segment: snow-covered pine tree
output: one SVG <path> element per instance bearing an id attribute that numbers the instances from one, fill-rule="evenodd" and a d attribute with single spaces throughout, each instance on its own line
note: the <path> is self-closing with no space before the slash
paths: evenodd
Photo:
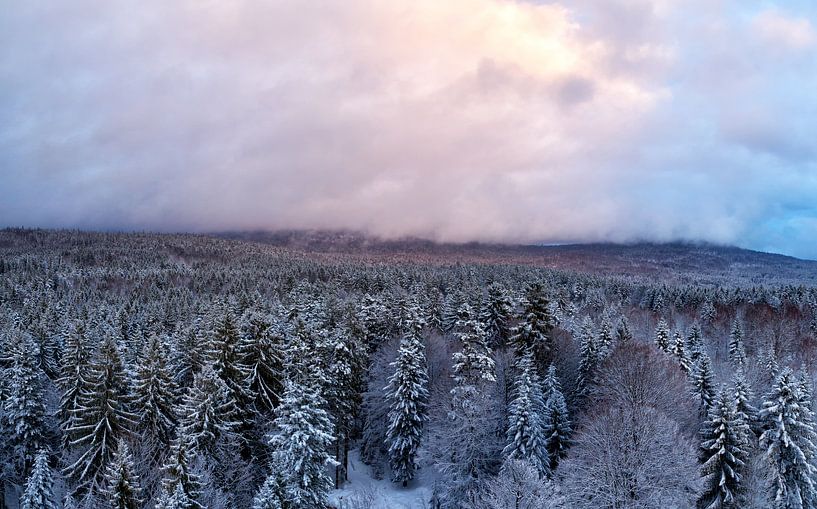
<path id="1" fill-rule="evenodd" d="M 728 345 L 729 359 L 735 369 L 740 369 L 744 367 L 746 360 L 746 354 L 744 345 L 743 332 L 740 322 L 736 317 L 731 327 L 730 337 Z"/>
<path id="2" fill-rule="evenodd" d="M 61 426 L 63 430 L 63 447 L 66 448 L 71 440 L 78 438 L 67 431 L 70 424 L 71 418 L 79 406 L 80 396 L 92 386 L 91 359 L 91 350 L 93 346 L 89 342 L 84 321 L 78 321 L 72 324 L 66 333 L 62 358 L 61 375 L 57 382 L 62 392 L 60 402 Z"/>
<path id="3" fill-rule="evenodd" d="M 702 465 L 703 489 L 698 500 L 698 507 L 702 509 L 725 509 L 738 507 L 739 497 L 744 488 L 742 484 L 742 474 L 748 455 L 748 445 L 745 440 L 750 432 L 747 424 L 735 412 L 733 401 L 725 387 L 720 391 L 702 428 L 702 439 L 700 457 Z"/>
<path id="4" fill-rule="evenodd" d="M 540 381 L 533 365 L 533 355 L 530 351 L 522 356 L 517 365 L 518 373 L 515 383 L 515 396 L 508 408 L 509 420 L 509 426 L 507 432 L 508 443 L 503 452 L 508 459 L 524 459 L 534 466 L 541 478 L 550 472 L 550 459 L 545 444 L 544 428 L 543 424 L 545 403 Z"/>
<path id="5" fill-rule="evenodd" d="M 56 509 L 57 506 L 54 500 L 53 484 L 54 486 L 53 473 L 48 464 L 48 453 L 44 450 L 40 450 L 37 454 L 30 474 L 26 482 L 20 502 L 20 509 Z"/>
<path id="6" fill-rule="evenodd" d="M 69 443 L 71 447 L 81 451 L 80 456 L 65 469 L 65 473 L 76 482 L 77 489 L 84 492 L 95 491 L 100 488 L 103 469 L 111 460 L 121 439 L 130 434 L 137 424 L 137 416 L 130 411 L 131 395 L 128 380 L 122 364 L 117 345 L 112 336 L 107 336 L 100 346 L 100 350 L 91 368 L 91 386 L 85 389 L 78 397 L 78 406 L 73 411 L 66 431 L 72 438 Z"/>
<path id="7" fill-rule="evenodd" d="M 787 508 L 812 508 L 817 500 L 816 471 L 813 462 L 817 440 L 813 422 L 809 420 L 801 405 L 797 380 L 790 368 L 784 368 L 780 372 L 770 393 L 763 405 L 760 415 L 764 430 L 760 438 L 760 444 L 765 450 L 765 455 L 770 464 L 771 470 L 774 507 Z"/>
<path id="8" fill-rule="evenodd" d="M 7 395 L 2 402 L 2 424 L 5 444 L 10 450 L 17 475 L 22 478 L 34 463 L 39 450 L 45 446 L 47 432 L 44 381 L 45 376 L 40 367 L 38 346 L 29 334 L 20 330 L 10 332 L 17 335 L 11 361 L 11 367 L 6 372 Z"/>
<path id="9" fill-rule="evenodd" d="M 475 385 L 483 381 L 491 382 L 495 381 L 495 364 L 488 345 L 486 333 L 481 324 L 475 317 L 471 306 L 466 303 L 460 307 L 454 333 L 461 345 L 461 351 L 453 353 L 453 369 L 455 382 L 459 385 Z"/>
<path id="10" fill-rule="evenodd" d="M 389 381 L 386 391 L 390 406 L 386 438 L 394 482 L 400 482 L 405 486 L 412 479 L 417 468 L 416 455 L 422 439 L 424 424 L 427 420 L 428 378 L 423 340 L 420 334 L 419 318 L 415 311 L 409 314 L 403 326 L 404 330 L 396 360 L 391 364 L 395 370 Z"/>
<path id="11" fill-rule="evenodd" d="M 347 480 L 348 455 L 354 422 L 361 404 L 361 394 L 363 386 L 363 371 L 366 366 L 365 350 L 361 335 L 351 334 L 349 328 L 337 327 L 331 331 L 328 340 L 328 346 L 331 351 L 327 376 L 330 382 L 326 388 L 326 397 L 328 408 L 335 425 L 335 459 L 337 464 L 335 471 L 335 487 L 339 488 L 342 483 Z"/>
<path id="12" fill-rule="evenodd" d="M 512 306 L 510 298 L 504 288 L 497 283 L 491 283 L 487 289 L 487 295 L 480 312 L 479 318 L 485 329 L 489 339 L 496 342 L 493 344 L 503 344 L 507 341 L 509 334 L 509 328 L 508 323 L 512 314 Z"/>
<path id="13" fill-rule="evenodd" d="M 326 402 L 316 381 L 322 376 L 316 374 L 305 378 L 303 384 L 287 379 L 281 405 L 276 409 L 273 430 L 267 438 L 272 451 L 271 456 L 272 472 L 281 476 L 281 481 L 286 490 L 286 500 L 285 507 L 300 507 L 321 509 L 325 507 L 328 494 L 333 485 L 333 479 L 327 474 L 327 467 L 335 464 L 329 450 L 334 440 L 332 423 L 326 410 Z M 304 366 L 304 370 L 316 369 L 314 367 Z"/>
<path id="14" fill-rule="evenodd" d="M 187 509 L 204 509 L 203 505 L 199 502 L 202 488 L 201 479 L 191 468 L 192 454 L 190 447 L 191 439 L 181 432 L 174 441 L 167 461 L 164 466 L 165 475 L 162 481 L 162 488 L 167 508 L 180 507 Z"/>
<path id="15" fill-rule="evenodd" d="M 213 334 L 212 349 L 215 355 L 213 362 L 213 369 L 229 390 L 230 398 L 235 402 L 235 418 L 239 419 L 241 423 L 245 422 L 249 411 L 248 405 L 251 399 L 246 384 L 249 374 L 244 370 L 241 362 L 242 358 L 240 334 L 231 312 L 227 311 L 217 325 Z"/>
<path id="16" fill-rule="evenodd" d="M 655 343 L 658 348 L 662 351 L 666 353 L 671 353 L 670 342 L 670 331 L 669 326 L 665 319 L 662 318 L 658 323 L 655 330 Z"/>
<path id="17" fill-rule="evenodd" d="M 743 421 L 756 436 L 749 436 L 745 437 L 747 442 L 754 443 L 760 432 L 758 418 L 758 409 L 751 404 L 752 394 L 751 388 L 746 379 L 742 370 L 738 370 L 733 377 L 732 383 L 733 399 L 736 419 Z"/>
<path id="18" fill-rule="evenodd" d="M 683 336 L 678 330 L 674 334 L 674 339 L 672 349 L 672 353 L 676 358 L 682 371 L 686 374 L 691 374 L 692 364 L 687 353 L 686 346 Z"/>
<path id="19" fill-rule="evenodd" d="M 256 312 L 251 312 L 245 317 L 239 349 L 242 355 L 241 363 L 243 372 L 248 373 L 247 387 L 257 409 L 263 413 L 269 413 L 277 407 L 283 390 L 282 384 L 284 368 L 281 354 L 285 349 L 285 340 L 281 325 L 272 315 L 266 316 Z"/>
<path id="20" fill-rule="evenodd" d="M 137 411 L 139 423 L 139 429 L 148 446 L 154 448 L 154 452 L 162 451 L 170 444 L 177 421 L 175 409 L 178 388 L 168 365 L 168 348 L 162 339 L 153 333 L 148 339 L 140 353 L 135 370 L 135 378 L 133 386 L 134 396 L 134 407 Z"/>
<path id="21" fill-rule="evenodd" d="M 226 384 L 216 373 L 212 367 L 204 366 L 194 377 L 193 384 L 184 396 L 180 410 L 180 426 L 179 433 L 187 437 L 191 451 L 206 458 L 218 457 L 222 448 L 233 442 L 238 424 L 236 420 L 236 405 Z"/>
<path id="22" fill-rule="evenodd" d="M 545 438 L 545 445 L 549 458 L 551 472 L 556 469 L 560 460 L 566 456 L 571 430 L 571 424 L 569 419 L 567 406 L 556 371 L 555 365 L 551 364 L 543 383 L 545 403 L 543 414 L 543 431 Z"/>
<path id="23" fill-rule="evenodd" d="M 142 507 L 141 489 L 129 449 L 124 441 L 120 440 L 118 447 L 105 473 L 106 483 L 105 495 L 112 509 L 138 509 Z"/>
<path id="24" fill-rule="evenodd" d="M 696 321 L 690 328 L 686 340 L 686 350 L 691 363 L 696 363 L 701 354 L 704 353 L 703 337 L 701 329 L 699 324 Z"/>
<path id="25" fill-rule="evenodd" d="M 526 289 L 522 313 L 520 317 L 521 321 L 514 329 L 512 340 L 516 347 L 517 356 L 521 356 L 530 349 L 533 353 L 535 367 L 541 375 L 545 372 L 552 356 L 554 345 L 552 335 L 554 322 L 550 312 L 549 303 L 542 285 L 538 283 L 530 283 Z"/>
<path id="26" fill-rule="evenodd" d="M 608 316 L 605 314 L 602 318 L 599 328 L 597 340 L 596 342 L 599 349 L 600 358 L 604 358 L 611 353 L 612 349 L 613 337 L 612 324 Z"/>
<path id="27" fill-rule="evenodd" d="M 448 418 L 437 432 L 437 438 L 434 451 L 437 467 L 443 475 L 444 490 L 438 501 L 445 507 L 454 507 L 458 504 L 464 504 L 475 496 L 479 488 L 479 479 L 494 468 L 503 445 L 496 438 L 496 431 L 503 426 L 494 416 L 490 396 L 495 389 L 495 367 L 481 324 L 475 319 L 470 305 L 464 304 L 460 307 L 455 333 L 463 349 L 453 354 L 452 376 L 455 386 L 450 390 L 451 404 Z"/>
<path id="28" fill-rule="evenodd" d="M 583 321 L 579 332 L 580 340 L 580 358 L 576 389 L 576 394 L 580 397 L 586 396 L 594 380 L 596 370 L 600 360 L 600 353 L 596 341 L 594 327 L 591 317 L 587 316 Z"/>
<path id="29" fill-rule="evenodd" d="M 281 485 L 281 481 L 279 476 L 273 472 L 268 476 L 256 495 L 253 500 L 252 509 L 284 509 L 286 488 Z"/>
<path id="30" fill-rule="evenodd" d="M 443 310 L 441 318 L 441 324 L 442 332 L 447 333 L 453 331 L 458 319 L 458 311 L 460 308 L 467 300 L 462 291 L 458 290 L 454 290 L 447 295 L 444 301 Z"/>
<path id="31" fill-rule="evenodd" d="M 699 405 L 699 410 L 702 416 L 706 416 L 712 406 L 716 393 L 716 388 L 714 380 L 714 374 L 709 356 L 704 352 L 700 352 L 698 358 L 693 367 L 690 378 L 693 388 L 693 393 L 696 401 Z"/>

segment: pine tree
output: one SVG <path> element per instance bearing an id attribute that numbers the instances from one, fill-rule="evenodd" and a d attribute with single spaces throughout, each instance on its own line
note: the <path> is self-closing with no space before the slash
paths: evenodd
<path id="1" fill-rule="evenodd" d="M 531 463 L 539 473 L 540 477 L 547 475 L 550 471 L 550 458 L 545 445 L 544 415 L 545 403 L 540 382 L 533 366 L 533 356 L 531 352 L 527 352 L 520 360 L 518 364 L 519 373 L 515 382 L 515 396 L 509 406 L 509 426 L 507 432 L 508 443 L 503 452 L 508 459 L 524 459 Z"/>
<path id="2" fill-rule="evenodd" d="M 778 375 L 772 390 L 764 404 L 760 416 L 764 426 L 760 441 L 772 469 L 772 475 L 775 507 L 790 509 L 813 507 L 817 499 L 816 472 L 813 462 L 817 440 L 814 425 L 809 419 L 801 404 L 798 383 L 790 368 L 784 368 Z"/>
<path id="3" fill-rule="evenodd" d="M 138 509 L 142 507 L 141 490 L 129 449 L 124 441 L 120 441 L 119 445 L 108 468 L 105 476 L 107 482 L 106 497 L 113 509 Z"/>
<path id="4" fill-rule="evenodd" d="M 93 384 L 91 369 L 91 346 L 88 339 L 84 322 L 78 320 L 66 335 L 62 360 L 61 377 L 56 381 L 62 392 L 60 403 L 60 413 L 62 417 L 63 441 L 64 449 L 72 439 L 78 438 L 67 431 L 72 417 L 79 407 L 81 395 L 90 390 Z"/>
<path id="5" fill-rule="evenodd" d="M 597 340 L 596 342 L 599 350 L 600 358 L 604 358 L 611 352 L 613 339 L 612 326 L 609 317 L 605 315 L 602 318 L 599 328 Z"/>
<path id="6" fill-rule="evenodd" d="M 279 476 L 275 473 L 268 476 L 253 500 L 252 509 L 283 509 L 282 494 L 285 490 L 281 484 Z"/>
<path id="7" fill-rule="evenodd" d="M 283 389 L 282 384 L 284 367 L 280 352 L 284 351 L 285 345 L 284 335 L 280 329 L 280 324 L 257 313 L 252 313 L 246 318 L 239 349 L 242 354 L 242 370 L 247 373 L 249 377 L 246 385 L 254 401 L 256 408 L 266 414 L 278 406 Z"/>
<path id="8" fill-rule="evenodd" d="M 697 361 L 693 367 L 691 375 L 691 380 L 693 387 L 693 392 L 696 400 L 699 404 L 701 415 L 707 415 L 713 403 L 715 396 L 715 385 L 713 372 L 710 358 L 705 352 L 701 352 Z"/>
<path id="9" fill-rule="evenodd" d="M 743 338 L 743 332 L 739 320 L 736 318 L 733 323 L 730 335 L 729 346 L 729 359 L 736 370 L 744 367 L 746 360 L 746 355 Z"/>
<path id="10" fill-rule="evenodd" d="M 689 330 L 686 341 L 686 350 L 689 356 L 690 360 L 693 364 L 697 362 L 702 353 L 704 353 L 703 338 L 701 329 L 698 323 L 694 323 Z"/>
<path id="11" fill-rule="evenodd" d="M 560 460 L 565 457 L 569 443 L 569 437 L 571 433 L 571 424 L 569 420 L 567 407 L 556 372 L 555 366 L 551 364 L 548 370 L 544 383 L 545 404 L 543 414 L 543 427 L 545 439 L 545 445 L 549 458 L 551 472 L 556 469 Z"/>
<path id="12" fill-rule="evenodd" d="M 173 442 L 168 460 L 164 466 L 165 476 L 162 482 L 162 487 L 166 500 L 166 508 L 177 507 L 182 507 L 186 509 L 205 509 L 199 501 L 201 496 L 202 485 L 200 477 L 191 469 L 192 454 L 190 448 L 190 438 L 181 433 Z"/>
<path id="13" fill-rule="evenodd" d="M 672 353 L 678 360 L 681 370 L 686 374 L 691 374 L 691 362 L 688 356 L 684 339 L 682 335 L 679 331 L 676 331 L 674 335 L 674 340 L 672 349 Z"/>
<path id="14" fill-rule="evenodd" d="M 210 366 L 204 366 L 200 372 L 195 375 L 193 384 L 184 396 L 181 409 L 180 432 L 190 440 L 191 451 L 209 458 L 217 458 L 221 448 L 231 443 L 235 436 L 238 425 L 235 419 L 236 413 L 236 406 L 228 387 Z"/>
<path id="15" fill-rule="evenodd" d="M 441 322 L 442 332 L 447 333 L 452 332 L 458 319 L 458 311 L 461 305 L 466 302 L 466 297 L 461 291 L 455 290 L 447 295 L 444 302 Z"/>
<path id="16" fill-rule="evenodd" d="M 216 327 L 213 337 L 213 349 L 215 356 L 213 362 L 213 369 L 229 390 L 230 398 L 234 401 L 236 414 L 234 416 L 244 422 L 248 410 L 247 406 L 250 400 L 248 389 L 246 385 L 248 375 L 244 370 L 241 362 L 242 353 L 240 349 L 240 335 L 231 313 L 227 312 Z"/>
<path id="17" fill-rule="evenodd" d="M 385 388 L 390 405 L 386 443 L 388 447 L 391 467 L 393 472 L 393 481 L 402 483 L 404 487 L 412 479 L 417 468 L 416 455 L 423 435 L 423 426 L 427 419 L 428 377 L 423 343 L 415 320 L 408 320 L 404 326 L 405 331 L 399 347 L 397 359 L 392 365 L 396 371 L 389 379 L 389 385 Z"/>
<path id="18" fill-rule="evenodd" d="M 328 494 L 333 485 L 333 479 L 327 474 L 326 467 L 334 465 L 329 449 L 334 440 L 332 423 L 325 409 L 326 403 L 317 385 L 313 381 L 318 375 L 308 377 L 305 384 L 296 383 L 290 380 L 286 381 L 282 402 L 275 412 L 274 428 L 268 438 L 272 451 L 271 457 L 272 471 L 280 475 L 286 490 L 286 507 L 325 508 Z"/>
<path id="19" fill-rule="evenodd" d="M 81 449 L 80 457 L 66 468 L 66 474 L 75 480 L 81 490 L 94 490 L 98 488 L 98 481 L 103 468 L 110 462 L 120 441 L 134 429 L 137 423 L 137 416 L 129 411 L 131 399 L 127 378 L 120 358 L 118 349 L 112 337 L 108 336 L 101 346 L 99 354 L 91 369 L 93 384 L 79 395 L 77 408 L 73 410 L 66 432 L 72 437 L 76 437 L 69 442 L 70 447 Z"/>
<path id="20" fill-rule="evenodd" d="M 747 425 L 736 413 L 731 399 L 726 389 L 722 388 L 702 429 L 701 457 L 704 486 L 698 501 L 698 507 L 704 509 L 718 509 L 738 507 L 739 496 L 742 490 L 742 473 L 748 454 L 745 438 L 750 433 Z"/>
<path id="21" fill-rule="evenodd" d="M 742 370 L 738 370 L 733 379 L 733 400 L 736 418 L 748 425 L 749 429 L 759 435 L 758 410 L 750 402 L 753 394 Z M 753 437 L 747 436 L 745 441 L 749 442 L 753 441 Z"/>
<path id="22" fill-rule="evenodd" d="M 669 327 L 667 323 L 663 318 L 658 323 L 655 332 L 655 343 L 658 348 L 662 351 L 666 353 L 670 353 L 670 332 Z"/>
<path id="23" fill-rule="evenodd" d="M 18 334 L 18 340 L 12 354 L 12 365 L 4 375 L 8 384 L 7 395 L 2 402 L 2 426 L 5 435 L 4 439 L 11 452 L 18 474 L 23 477 L 34 462 L 39 450 L 46 445 L 46 415 L 43 374 L 38 361 L 39 354 L 38 347 L 29 334 L 19 331 L 12 334 Z"/>
<path id="24" fill-rule="evenodd" d="M 461 351 L 453 353 L 453 368 L 455 381 L 460 384 L 473 384 L 480 380 L 495 381 L 495 364 L 491 354 L 490 348 L 487 343 L 486 334 L 480 322 L 475 319 L 471 307 L 466 303 L 461 306 L 458 312 L 458 318 L 455 328 L 455 335 L 463 347 Z"/>
<path id="25" fill-rule="evenodd" d="M 20 501 L 20 509 L 56 509 L 56 505 L 54 502 L 53 483 L 53 474 L 48 464 L 48 456 L 46 450 L 40 450 L 37 454 L 32 471 L 26 482 L 23 494 Z"/>
<path id="26" fill-rule="evenodd" d="M 585 317 L 580 330 L 580 359 L 576 393 L 580 396 L 586 396 L 594 380 L 596 370 L 600 360 L 600 353 L 597 345 L 593 328 L 593 323 L 590 317 Z"/>
<path id="27" fill-rule="evenodd" d="M 487 289 L 487 297 L 480 311 L 480 320 L 484 327 L 489 338 L 495 340 L 500 344 L 504 344 L 507 340 L 509 335 L 508 324 L 512 314 L 512 308 L 511 301 L 507 293 L 503 287 L 496 283 L 491 283 Z"/>
<path id="28" fill-rule="evenodd" d="M 514 331 L 513 341 L 516 346 L 517 356 L 523 355 L 529 348 L 533 351 L 535 368 L 542 373 L 550 362 L 553 351 L 553 345 L 552 330 L 555 325 L 549 309 L 549 302 L 545 295 L 543 287 L 538 283 L 530 283 L 526 289 L 526 294 L 521 317 L 521 321 Z"/>
<path id="29" fill-rule="evenodd" d="M 164 342 L 154 334 L 149 337 L 142 350 L 135 370 L 134 393 L 134 404 L 138 411 L 139 429 L 143 431 L 145 439 L 160 451 L 169 445 L 176 425 L 177 419 L 174 408 L 178 388 L 168 366 L 168 351 Z"/>

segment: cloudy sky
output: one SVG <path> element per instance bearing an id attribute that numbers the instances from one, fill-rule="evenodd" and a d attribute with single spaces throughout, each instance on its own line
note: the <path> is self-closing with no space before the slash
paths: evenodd
<path id="1" fill-rule="evenodd" d="M 695 239 L 817 258 L 817 3 L 812 1 L 698 0 L 580 0 L 552 2 L 513 0 L 230 0 L 2 0 L 0 11 L 0 225 L 177 231 L 292 228 L 350 228 L 384 236 L 414 235 L 450 241 L 564 242 Z"/>

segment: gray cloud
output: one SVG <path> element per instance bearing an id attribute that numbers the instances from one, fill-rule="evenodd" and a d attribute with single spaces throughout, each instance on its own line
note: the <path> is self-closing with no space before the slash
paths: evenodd
<path id="1" fill-rule="evenodd" d="M 12 225 L 191 230 L 298 227 L 355 228 L 386 236 L 419 235 L 445 240 L 550 241 L 701 239 L 817 257 L 817 171 L 813 134 L 817 125 L 815 12 L 806 4 L 786 3 L 787 11 L 749 3 L 661 0 L 628 2 L 585 0 L 562 5 L 502 0 L 383 2 L 368 0 L 281 2 L 119 1 L 79 0 L 46 4 L 11 0 L 0 19 L 0 223 Z"/>

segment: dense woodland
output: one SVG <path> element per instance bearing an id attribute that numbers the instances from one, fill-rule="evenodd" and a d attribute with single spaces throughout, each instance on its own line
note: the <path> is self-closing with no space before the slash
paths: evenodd
<path id="1" fill-rule="evenodd" d="M 188 235 L 113 234 L 5 229 L 0 234 L 0 471 L 5 508 L 199 508 L 307 509 L 328 507 L 331 491 L 346 484 L 351 450 L 398 490 L 418 482 L 418 469 L 434 469 L 429 508 L 517 509 L 574 508 L 817 508 L 817 434 L 812 399 L 817 320 L 817 288 L 765 275 L 759 283 L 685 273 L 683 279 L 583 272 L 524 263 L 429 260 L 374 255 L 300 251 L 261 244 Z M 346 509 L 368 507 L 364 494 L 343 500 Z"/>

